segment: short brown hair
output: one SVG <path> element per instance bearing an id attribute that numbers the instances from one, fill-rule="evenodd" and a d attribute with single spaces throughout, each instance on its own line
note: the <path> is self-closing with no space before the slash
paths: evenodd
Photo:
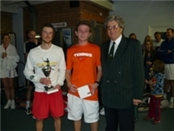
<path id="1" fill-rule="evenodd" d="M 174 29 L 172 28 L 168 28 L 167 31 L 169 30 L 173 31 L 171 32 L 174 33 Z"/>
<path id="2" fill-rule="evenodd" d="M 48 23 L 44 24 L 41 28 L 41 33 L 43 31 L 44 27 L 48 27 L 52 28 L 53 32 L 53 36 L 55 34 L 55 30 L 52 24 Z"/>
<path id="3" fill-rule="evenodd" d="M 76 26 L 75 31 L 77 31 L 79 26 L 81 25 L 85 25 L 89 27 L 89 31 L 91 32 L 92 28 L 91 30 L 92 26 L 90 22 L 86 20 L 83 20 L 79 22 Z"/>
<path id="4" fill-rule="evenodd" d="M 153 71 L 156 73 L 164 73 L 164 70 L 165 66 L 164 62 L 158 59 L 156 59 L 153 63 Z"/>
<path id="5" fill-rule="evenodd" d="M 3 40 L 5 36 L 8 36 L 10 40 L 10 35 L 8 33 L 4 33 L 6 34 L 3 34 L 2 38 Z"/>

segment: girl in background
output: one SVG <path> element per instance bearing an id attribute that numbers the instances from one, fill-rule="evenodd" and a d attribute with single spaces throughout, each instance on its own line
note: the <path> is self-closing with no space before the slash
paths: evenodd
<path id="1" fill-rule="evenodd" d="M 15 96 L 14 81 L 14 77 L 18 76 L 17 75 L 16 69 L 17 65 L 17 62 L 19 62 L 19 58 L 20 59 L 17 53 L 15 46 L 11 45 L 10 42 L 10 36 L 7 34 L 5 34 L 2 39 L 4 44 L 0 45 L 0 77 L 2 80 L 2 81 L 4 88 L 5 93 L 7 100 L 7 102 L 5 106 L 4 105 L 4 109 L 8 109 L 10 107 L 11 109 L 15 109 L 15 102 L 14 100 Z"/>
<path id="2" fill-rule="evenodd" d="M 145 80 L 145 83 L 149 85 L 150 85 L 151 92 L 149 93 L 151 93 L 150 100 L 149 109 L 147 117 L 145 117 L 145 120 L 153 120 L 153 124 L 158 124 L 160 121 L 160 116 L 161 112 L 160 105 L 161 99 L 163 96 L 164 77 L 163 72 L 164 74 L 164 62 L 160 60 L 155 60 L 153 63 L 153 70 L 154 74 L 151 80 Z"/>
<path id="3" fill-rule="evenodd" d="M 153 46 L 153 42 L 150 40 L 146 40 L 144 44 L 145 48 L 144 46 L 143 58 L 144 56 L 144 63 L 145 75 L 145 79 L 149 80 L 150 78 L 150 74 L 149 76 L 150 69 L 152 66 L 153 62 L 156 58 L 156 52 Z M 146 83 L 145 93 L 149 93 L 150 91 L 149 85 L 147 84 Z"/>

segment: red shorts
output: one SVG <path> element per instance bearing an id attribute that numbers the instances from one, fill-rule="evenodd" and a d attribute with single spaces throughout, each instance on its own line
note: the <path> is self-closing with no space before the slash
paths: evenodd
<path id="1" fill-rule="evenodd" d="M 62 95 L 62 91 L 60 89 L 58 92 L 50 94 L 47 94 L 43 92 L 34 92 L 34 97 L 32 109 L 32 113 L 35 118 L 40 119 L 44 119 L 48 117 L 50 114 L 53 117 L 59 117 L 63 115 L 64 115 L 64 103 Z"/>

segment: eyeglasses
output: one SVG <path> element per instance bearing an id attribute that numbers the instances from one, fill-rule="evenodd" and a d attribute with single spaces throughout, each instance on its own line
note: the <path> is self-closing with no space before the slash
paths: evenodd
<path id="1" fill-rule="evenodd" d="M 107 26 L 106 29 L 109 30 L 113 30 L 111 29 L 115 30 L 120 26 L 116 25 L 113 25 L 115 26 Z"/>

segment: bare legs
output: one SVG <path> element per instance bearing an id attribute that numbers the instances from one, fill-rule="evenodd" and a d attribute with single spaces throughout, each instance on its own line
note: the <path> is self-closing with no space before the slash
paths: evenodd
<path id="1" fill-rule="evenodd" d="M 29 85 L 27 90 L 26 99 L 27 99 L 26 102 L 26 109 L 28 110 L 30 108 L 31 98 L 33 91 L 33 87 L 34 89 L 33 85 Z M 30 114 L 32 112 L 27 112 Z"/>
<path id="2" fill-rule="evenodd" d="M 167 91 L 170 85 L 171 89 L 171 91 L 172 95 L 171 93 L 170 104 L 170 108 L 173 108 L 174 104 L 173 106 L 174 96 L 174 80 L 169 80 L 165 79 L 164 84 L 164 91 L 165 95 L 164 94 L 165 99 L 167 96 Z"/>
<path id="3" fill-rule="evenodd" d="M 54 118 L 54 123 L 55 131 L 61 131 L 61 121 L 60 117 L 56 117 L 58 118 Z M 37 119 L 36 122 L 36 131 L 43 131 L 43 119 Z"/>
<path id="4" fill-rule="evenodd" d="M 59 116 L 58 118 L 54 118 L 54 123 L 55 131 L 61 131 L 61 120 Z"/>
<path id="5" fill-rule="evenodd" d="M 37 119 L 36 122 L 36 131 L 42 131 L 43 129 L 43 120 L 41 119 Z"/>
<path id="6" fill-rule="evenodd" d="M 4 89 L 6 96 L 7 100 L 13 99 L 13 101 L 15 96 L 14 83 L 14 78 L 2 78 L 2 82 L 4 87 Z"/>
<path id="7" fill-rule="evenodd" d="M 7 99 L 7 103 L 4 108 L 6 109 L 10 107 L 11 105 L 11 109 L 14 109 L 15 107 L 15 100 L 14 102 L 15 95 L 14 82 L 14 78 L 2 78 L 2 82 L 4 87 L 5 94 Z"/>
<path id="8" fill-rule="evenodd" d="M 74 131 L 81 131 L 81 120 L 77 121 L 74 121 Z M 91 131 L 97 131 L 98 129 L 98 122 L 95 122 L 90 124 L 91 126 Z"/>
<path id="9" fill-rule="evenodd" d="M 74 131 L 81 131 L 81 120 L 77 120 L 79 121 L 74 121 Z"/>
<path id="10" fill-rule="evenodd" d="M 98 122 L 94 122 L 96 123 L 91 123 L 91 131 L 97 131 L 98 129 Z"/>

